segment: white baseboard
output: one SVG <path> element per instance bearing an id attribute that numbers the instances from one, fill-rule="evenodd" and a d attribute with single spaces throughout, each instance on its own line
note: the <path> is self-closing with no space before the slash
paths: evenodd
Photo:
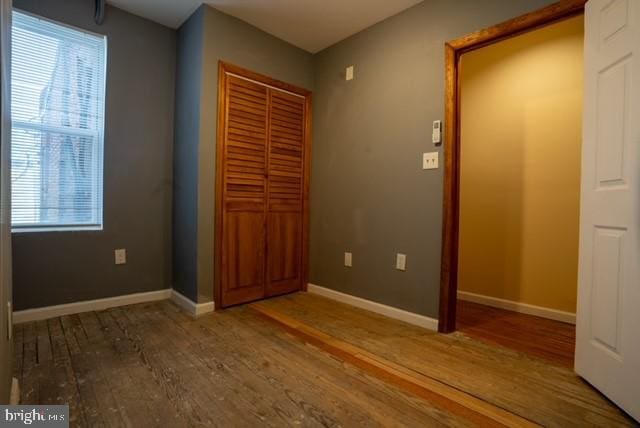
<path id="1" fill-rule="evenodd" d="M 171 295 L 171 289 L 165 289 L 156 291 L 119 296 L 108 298 L 86 301 L 32 309 L 13 312 L 13 323 L 18 324 L 27 322 L 36 321 L 67 315 L 93 311 L 97 311 L 115 307 L 169 299 Z"/>
<path id="2" fill-rule="evenodd" d="M 462 291 L 458 291 L 457 295 L 459 300 L 467 301 L 493 307 L 536 316 L 572 324 L 576 324 L 576 317 L 575 313 L 566 312 L 542 307 L 513 301 Z"/>
<path id="3" fill-rule="evenodd" d="M 193 302 L 193 301 L 175 290 L 171 290 L 171 300 L 178 306 L 190 314 L 195 317 L 209 313 L 214 311 L 215 307 L 214 302 L 198 303 Z"/>
<path id="4" fill-rule="evenodd" d="M 430 330 L 437 331 L 438 327 L 438 320 L 428 317 L 403 310 L 340 292 L 312 284 L 308 284 L 308 292 L 314 294 L 318 295 L 376 313 Z"/>
<path id="5" fill-rule="evenodd" d="M 9 404 L 12 405 L 18 405 L 20 402 L 20 394 L 19 383 L 18 379 L 14 377 L 12 380 L 11 388 L 10 393 L 10 399 Z"/>

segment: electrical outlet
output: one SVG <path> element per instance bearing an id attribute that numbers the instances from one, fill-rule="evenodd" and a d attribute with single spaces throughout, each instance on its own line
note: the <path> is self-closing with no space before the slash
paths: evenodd
<path id="1" fill-rule="evenodd" d="M 115 264 L 117 265 L 121 265 L 126 264 L 126 249 L 116 249 L 115 252 Z"/>
<path id="2" fill-rule="evenodd" d="M 407 255 L 398 253 L 396 259 L 396 269 L 401 271 L 405 271 L 406 269 L 406 256 Z"/>
<path id="3" fill-rule="evenodd" d="M 354 78 L 354 66 L 350 66 L 346 68 L 345 77 L 347 81 L 353 80 Z"/>
<path id="4" fill-rule="evenodd" d="M 352 267 L 352 253 L 350 252 L 345 252 L 344 255 L 344 266 L 348 267 Z"/>

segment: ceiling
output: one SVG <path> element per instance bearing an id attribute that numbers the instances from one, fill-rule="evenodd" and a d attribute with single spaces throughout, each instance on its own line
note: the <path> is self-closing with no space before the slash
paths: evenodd
<path id="1" fill-rule="evenodd" d="M 421 2 L 423 0 L 205 0 L 204 2 L 225 13 L 234 16 L 294 45 L 313 53 L 317 52 L 393 15 Z M 112 5 L 172 28 L 178 28 L 204 1 L 198 0 L 108 0 Z"/>

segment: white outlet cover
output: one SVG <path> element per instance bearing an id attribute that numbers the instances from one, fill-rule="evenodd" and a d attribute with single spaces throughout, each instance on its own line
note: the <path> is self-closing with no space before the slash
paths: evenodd
<path id="1" fill-rule="evenodd" d="M 344 266 L 348 267 L 352 267 L 352 253 L 350 252 L 345 252 L 344 255 Z"/>
<path id="2" fill-rule="evenodd" d="M 396 269 L 401 271 L 405 271 L 406 269 L 406 255 L 404 254 L 398 253 L 396 259 Z"/>
<path id="3" fill-rule="evenodd" d="M 424 153 L 423 156 L 423 170 L 438 169 L 439 167 L 439 152 L 430 152 L 428 153 Z"/>
<path id="4" fill-rule="evenodd" d="M 115 264 L 118 265 L 126 264 L 126 249 L 116 249 L 115 252 Z"/>
<path id="5" fill-rule="evenodd" d="M 349 81 L 354 79 L 354 66 L 350 66 L 346 68 L 346 80 Z"/>

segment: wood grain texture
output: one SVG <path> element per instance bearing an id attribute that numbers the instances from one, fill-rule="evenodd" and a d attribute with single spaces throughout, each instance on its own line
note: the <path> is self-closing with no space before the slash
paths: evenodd
<path id="1" fill-rule="evenodd" d="M 262 306 L 291 318 L 300 324 L 310 326 L 327 336 L 349 344 L 420 375 L 437 381 L 543 426 L 633 426 L 633 422 L 616 407 L 569 369 L 512 349 L 485 343 L 461 332 L 445 335 L 433 332 L 315 295 L 304 293 L 299 293 L 259 302 Z"/>
<path id="2" fill-rule="evenodd" d="M 223 159 L 222 198 L 222 240 L 223 244 L 222 259 L 222 305 L 227 306 L 259 299 L 265 295 L 265 266 L 266 234 L 265 227 L 267 203 L 267 145 L 269 122 L 269 92 L 267 87 L 240 78 L 226 75 L 226 92 L 223 150 L 220 154 Z"/>
<path id="3" fill-rule="evenodd" d="M 312 150 L 312 140 L 313 131 L 312 127 L 313 121 L 313 103 L 312 99 L 313 95 L 310 93 L 306 95 L 306 103 L 305 107 L 306 117 L 305 123 L 304 162 L 304 167 L 305 173 L 303 177 L 303 205 L 302 228 L 302 258 L 303 262 L 301 267 L 302 273 L 302 290 L 307 291 L 309 280 L 309 251 L 310 241 L 309 237 L 310 225 L 310 205 L 309 201 L 310 197 L 311 174 L 312 162 L 311 158 Z"/>
<path id="4" fill-rule="evenodd" d="M 560 20 L 572 17 L 583 13 L 585 4 L 588 0 L 562 0 L 558 2 L 537 10 L 506 21 L 491 27 L 474 32 L 454 40 L 448 42 L 448 45 L 452 47 L 456 52 L 460 53 L 471 50 L 529 31 L 551 24 Z"/>
<path id="5" fill-rule="evenodd" d="M 527 354 L 547 360 L 572 370 L 574 364 L 575 334 L 575 325 L 487 306 L 475 303 L 459 300 L 457 320 L 459 331 L 467 335 L 486 342 L 500 345 Z"/>
<path id="6" fill-rule="evenodd" d="M 300 290 L 303 279 L 303 222 L 305 199 L 305 158 L 307 154 L 305 143 L 306 99 L 277 91 L 270 91 L 270 119 L 268 161 L 267 262 L 267 273 L 266 296 L 273 296 Z"/>
<path id="7" fill-rule="evenodd" d="M 443 225 L 440 298 L 439 303 L 439 321 L 438 328 L 441 333 L 449 333 L 455 330 L 456 312 L 455 297 L 457 293 L 458 241 L 459 210 L 458 206 L 459 198 L 459 121 L 458 60 L 456 52 L 450 45 L 445 45 L 446 78 L 445 85 L 445 133 L 444 150 L 445 154 L 443 200 Z"/>
<path id="8" fill-rule="evenodd" d="M 16 358 L 22 355 L 20 383 L 31 387 L 22 390 L 22 403 L 27 404 L 70 403 L 71 426 L 150 427 L 227 426 L 307 426 L 311 427 L 366 426 L 438 426 L 471 427 L 469 420 L 403 390 L 351 364 L 346 364 L 290 335 L 249 309 L 238 307 L 194 319 L 166 301 L 56 318 L 46 321 L 49 346 L 36 335 L 39 327 L 44 340 L 44 325 L 35 323 L 22 324 L 21 330 L 30 334 L 16 336 L 16 347 L 32 353 L 17 352 Z M 34 357 L 39 350 L 44 355 L 41 362 Z"/>
<path id="9" fill-rule="evenodd" d="M 288 331 L 307 342 L 349 363 L 424 399 L 448 411 L 466 419 L 478 426 L 487 426 L 532 427 L 536 425 L 527 420 L 451 387 L 438 381 L 409 370 L 404 367 L 323 333 L 311 327 L 260 304 L 252 304 L 251 308 L 284 328 Z"/>
<path id="10" fill-rule="evenodd" d="M 439 318 L 439 331 L 446 334 L 456 330 L 456 308 L 458 257 L 460 174 L 460 90 L 459 62 L 462 54 L 525 32 L 531 31 L 583 13 L 586 0 L 562 0 L 549 6 L 445 43 L 445 124 L 444 147 L 445 156 L 444 169 L 443 213 L 443 226 Z"/>
<path id="11" fill-rule="evenodd" d="M 259 83 L 286 91 L 306 97 L 312 94 L 310 90 L 276 79 L 270 77 L 253 71 L 224 61 L 219 61 L 219 67 L 222 67 L 225 72 L 231 74 L 244 77 Z"/>
<path id="12" fill-rule="evenodd" d="M 308 200 L 311 133 L 310 92 L 220 61 L 216 194 L 215 245 L 215 295 L 222 308 L 267 297 L 305 289 L 308 259 Z"/>
<path id="13" fill-rule="evenodd" d="M 227 78 L 224 63 L 220 61 L 218 65 L 218 92 L 217 123 L 216 148 L 215 194 L 213 196 L 215 204 L 214 209 L 214 278 L 213 291 L 214 301 L 222 303 L 222 262 L 223 240 L 222 234 L 223 226 L 223 216 L 224 210 L 223 206 L 224 164 L 224 159 L 223 155 L 226 131 L 227 94 L 226 92 L 227 84 L 226 80 Z"/>

